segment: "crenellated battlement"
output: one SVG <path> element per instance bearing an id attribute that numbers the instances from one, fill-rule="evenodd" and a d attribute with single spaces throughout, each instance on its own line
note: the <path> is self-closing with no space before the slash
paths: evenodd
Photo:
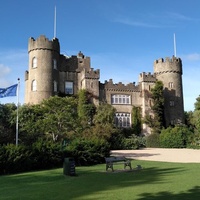
<path id="1" fill-rule="evenodd" d="M 59 40 L 56 38 L 52 38 L 54 39 L 50 40 L 43 35 L 40 36 L 35 40 L 33 37 L 29 38 L 28 47 L 28 52 L 35 50 L 45 49 L 47 50 L 58 51 L 56 52 L 60 53 L 60 49 Z"/>
<path id="2" fill-rule="evenodd" d="M 121 82 L 114 84 L 112 79 L 109 79 L 109 81 L 105 81 L 104 86 L 105 84 L 105 88 L 106 90 L 119 91 L 124 91 L 129 92 L 134 91 L 132 92 L 140 91 L 140 89 L 138 85 L 135 85 L 135 82 L 126 84 L 126 85 Z"/>
<path id="3" fill-rule="evenodd" d="M 181 59 L 173 56 L 172 58 L 166 57 L 165 60 L 162 58 L 154 61 L 154 73 L 156 74 L 171 73 L 175 73 L 182 74 L 182 63 Z"/>
<path id="4" fill-rule="evenodd" d="M 182 63 L 181 59 L 173 56 L 172 58 L 166 57 L 165 59 L 161 58 L 154 61 L 154 64 L 161 63 Z"/>
<path id="5" fill-rule="evenodd" d="M 139 78 L 139 82 L 155 82 L 156 80 L 156 78 L 154 74 L 151 74 L 149 71 L 148 73 L 142 72 L 141 74 L 140 72 Z"/>
<path id="6" fill-rule="evenodd" d="M 95 70 L 92 68 L 90 68 L 89 72 L 88 70 L 84 68 L 83 71 L 85 78 L 90 79 L 99 79 L 100 75 L 100 70 L 99 69 Z"/>

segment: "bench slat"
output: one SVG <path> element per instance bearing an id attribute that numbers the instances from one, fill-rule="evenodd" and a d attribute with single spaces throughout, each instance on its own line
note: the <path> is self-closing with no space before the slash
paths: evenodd
<path id="1" fill-rule="evenodd" d="M 130 167 L 130 171 L 132 169 L 131 164 L 131 160 L 124 157 L 107 157 L 105 158 L 106 164 L 106 170 L 107 172 L 109 168 L 113 170 L 111 171 L 114 171 L 113 166 L 113 164 L 124 164 L 124 170 L 127 166 Z"/>

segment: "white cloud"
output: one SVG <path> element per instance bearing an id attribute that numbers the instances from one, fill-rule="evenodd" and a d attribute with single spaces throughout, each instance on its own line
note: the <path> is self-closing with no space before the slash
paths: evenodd
<path id="1" fill-rule="evenodd" d="M 196 18 L 192 18 L 188 16 L 178 13 L 167 12 L 167 16 L 173 19 L 174 20 L 189 21 L 199 21 L 200 19 Z"/>
<path id="2" fill-rule="evenodd" d="M 190 17 L 179 13 L 166 12 L 164 13 L 159 13 L 155 14 L 149 13 L 145 13 L 144 15 L 138 14 L 134 16 L 116 15 L 114 20 L 112 21 L 116 22 L 131 26 L 141 27 L 148 28 L 166 28 L 173 27 L 179 22 L 194 21 L 200 21 L 200 19 Z"/>
<path id="3" fill-rule="evenodd" d="M 191 61 L 199 61 L 200 59 L 200 54 L 198 53 L 192 53 L 194 54 L 190 54 L 183 56 L 183 60 L 185 57 L 186 60 Z"/>
<path id="4" fill-rule="evenodd" d="M 151 28 L 160 28 L 161 26 L 159 25 L 151 24 L 147 22 L 137 21 L 132 20 L 127 18 L 119 18 L 121 19 L 117 19 L 113 21 L 127 25 L 140 27 Z"/>
<path id="5" fill-rule="evenodd" d="M 0 63 L 0 69 L 1 73 L 0 74 L 0 78 L 4 77 L 5 76 L 11 72 L 11 69 L 8 67 Z"/>

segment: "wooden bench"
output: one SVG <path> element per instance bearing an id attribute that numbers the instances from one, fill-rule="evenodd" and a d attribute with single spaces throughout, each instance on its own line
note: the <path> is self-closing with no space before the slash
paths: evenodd
<path id="1" fill-rule="evenodd" d="M 113 166 L 115 164 L 124 164 L 124 170 L 127 166 L 130 167 L 130 171 L 132 169 L 131 164 L 131 160 L 124 157 L 117 157 L 111 156 L 113 157 L 107 157 L 105 158 L 106 164 L 106 170 L 107 172 L 109 168 L 113 170 L 111 171 L 114 171 Z"/>

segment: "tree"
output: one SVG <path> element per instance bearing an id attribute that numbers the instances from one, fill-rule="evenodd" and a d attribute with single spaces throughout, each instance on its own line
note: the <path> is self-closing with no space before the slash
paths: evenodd
<path id="1" fill-rule="evenodd" d="M 94 104 L 90 103 L 89 98 L 89 93 L 85 90 L 83 89 L 79 91 L 78 96 L 78 115 L 83 125 L 84 123 L 87 127 L 87 125 L 92 123 L 94 114 L 95 114 L 95 108 Z"/>
<path id="2" fill-rule="evenodd" d="M 163 129 L 161 132 L 160 137 L 160 147 L 167 148 L 186 148 L 190 143 L 191 138 L 193 134 L 189 129 L 187 126 L 183 125 L 176 125 L 176 126 L 172 128 L 173 127 L 168 127 L 167 129 Z"/>
<path id="3" fill-rule="evenodd" d="M 16 112 L 15 114 L 16 109 L 16 105 L 14 104 L 0 104 L 0 144 L 13 143 L 15 143 L 16 124 Z"/>
<path id="4" fill-rule="evenodd" d="M 62 97 L 55 96 L 48 99 L 47 99 L 42 102 L 41 107 L 44 111 L 44 115 L 40 122 L 41 122 L 41 126 L 42 126 L 45 133 L 52 136 L 53 141 L 61 140 L 65 138 L 71 134 L 76 132 L 79 126 L 78 120 L 77 109 L 77 102 L 75 98 L 71 97 L 66 97 L 62 98 Z"/>
<path id="5" fill-rule="evenodd" d="M 141 133 L 141 128 L 142 124 L 141 117 L 141 109 L 142 108 L 138 107 L 133 106 L 132 110 L 132 114 L 131 116 L 132 120 L 132 124 L 133 132 L 138 135 Z"/>
<path id="6" fill-rule="evenodd" d="M 38 138 L 43 137 L 44 137 L 44 134 L 43 123 L 41 122 L 44 116 L 45 111 L 42 108 L 40 104 L 36 105 L 32 105 L 26 104 L 24 105 L 19 107 L 19 142 L 25 144 L 29 145 L 38 140 Z"/>
<path id="7" fill-rule="evenodd" d="M 114 122 L 114 117 L 116 110 L 112 105 L 105 103 L 100 104 L 97 108 L 97 111 L 95 116 L 94 117 L 94 123 L 107 124 L 112 124 L 113 126 Z"/>
<path id="8" fill-rule="evenodd" d="M 151 108 L 154 114 L 154 117 L 152 117 L 148 115 L 147 116 L 145 119 L 145 123 L 146 123 L 152 128 L 152 132 L 155 133 L 160 133 L 162 129 L 165 125 L 164 114 L 164 104 L 163 87 L 163 83 L 160 81 L 156 81 L 154 88 L 151 89 L 151 97 L 153 101 L 153 104 Z"/>
<path id="9" fill-rule="evenodd" d="M 200 133 L 200 96 L 196 98 L 196 101 L 194 105 L 195 107 L 193 114 L 192 120 L 191 121 L 192 123 L 195 127 L 195 132 Z"/>

